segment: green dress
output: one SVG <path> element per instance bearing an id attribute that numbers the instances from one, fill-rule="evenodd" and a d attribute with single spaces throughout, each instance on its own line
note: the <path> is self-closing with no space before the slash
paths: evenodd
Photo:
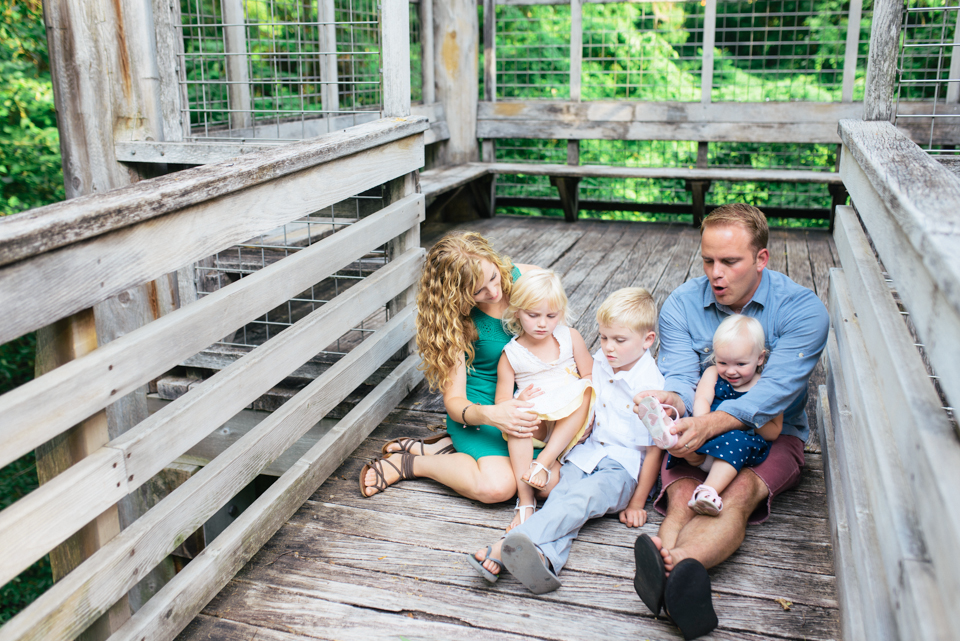
<path id="1" fill-rule="evenodd" d="M 504 331 L 500 319 L 492 317 L 474 307 L 470 314 L 477 330 L 478 338 L 474 343 L 475 357 L 471 368 L 467 370 L 466 394 L 469 401 L 482 405 L 493 405 L 495 401 L 498 363 L 504 346 L 511 340 L 512 335 Z M 466 453 L 476 459 L 486 456 L 509 456 L 507 443 L 499 429 L 490 425 L 465 426 L 447 416 L 447 430 L 457 451 Z M 511 275 L 515 282 L 521 272 L 514 266 Z"/>

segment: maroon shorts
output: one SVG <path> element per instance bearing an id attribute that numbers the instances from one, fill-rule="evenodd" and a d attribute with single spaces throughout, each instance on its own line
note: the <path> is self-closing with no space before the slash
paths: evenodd
<path id="1" fill-rule="evenodd" d="M 768 496 L 766 502 L 758 506 L 748 519 L 748 523 L 761 523 L 769 517 L 773 499 L 782 492 L 794 487 L 799 483 L 801 469 L 804 464 L 804 442 L 795 436 L 781 435 L 772 445 L 768 456 L 762 463 L 754 467 L 746 467 L 760 478 L 768 488 Z M 666 469 L 667 456 L 664 456 L 661 472 L 662 488 L 654 503 L 655 509 L 661 514 L 666 514 L 667 499 L 667 488 L 676 481 L 686 478 L 696 479 L 699 484 L 706 479 L 707 473 L 700 469 L 689 465 L 686 461 L 680 460 L 670 469 Z"/>

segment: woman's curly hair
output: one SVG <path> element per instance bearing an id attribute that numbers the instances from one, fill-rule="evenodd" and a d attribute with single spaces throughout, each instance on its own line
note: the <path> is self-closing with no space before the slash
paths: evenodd
<path id="1" fill-rule="evenodd" d="M 508 301 L 512 286 L 512 263 L 508 258 L 500 256 L 483 236 L 475 232 L 453 232 L 445 236 L 433 246 L 427 254 L 420 281 L 417 299 L 417 347 L 423 361 L 421 367 L 432 390 L 442 389 L 450 382 L 461 355 L 466 353 L 466 366 L 471 367 L 475 355 L 473 343 L 477 338 L 477 331 L 470 314 L 475 304 L 473 295 L 483 277 L 480 260 L 487 260 L 500 270 L 503 295 Z"/>

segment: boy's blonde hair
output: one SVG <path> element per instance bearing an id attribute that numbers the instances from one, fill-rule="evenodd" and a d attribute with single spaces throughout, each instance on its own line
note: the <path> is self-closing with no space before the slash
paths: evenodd
<path id="1" fill-rule="evenodd" d="M 717 349 L 740 339 L 746 339 L 752 343 L 762 356 L 766 357 L 765 336 L 761 323 L 753 317 L 735 314 L 724 319 L 718 327 L 713 338 L 713 344 L 714 360 Z"/>
<path id="2" fill-rule="evenodd" d="M 633 287 L 618 290 L 611 294 L 601 305 L 597 311 L 596 317 L 599 325 L 621 325 L 641 334 L 656 330 L 657 306 L 652 296 L 645 288 Z"/>
<path id="3" fill-rule="evenodd" d="M 502 317 L 502 323 L 506 332 L 517 335 L 522 335 L 522 328 L 518 316 L 519 311 L 533 308 L 546 300 L 551 309 L 559 312 L 561 324 L 569 324 L 569 316 L 568 299 L 563 289 L 560 279 L 555 272 L 538 268 L 530 270 L 524 274 L 514 283 L 509 304 Z"/>

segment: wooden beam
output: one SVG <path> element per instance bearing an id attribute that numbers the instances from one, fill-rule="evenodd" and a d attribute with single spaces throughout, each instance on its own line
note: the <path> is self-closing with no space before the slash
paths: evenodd
<path id="1" fill-rule="evenodd" d="M 186 92 L 186 74 L 183 65 L 184 50 L 180 3 L 175 0 L 152 0 L 153 21 L 155 33 L 157 68 L 159 83 L 159 99 L 161 111 L 163 140 L 169 142 L 181 141 L 188 132 L 184 128 L 185 121 L 189 127 L 189 102 Z"/>
<path id="2" fill-rule="evenodd" d="M 78 527 L 97 516 L 97 504 L 88 500 L 77 504 L 70 488 L 75 484 L 87 488 L 107 485 L 113 493 L 115 471 L 121 468 L 126 479 L 117 489 L 129 492 L 145 482 L 201 440 L 209 430 L 213 430 L 284 378 L 292 367 L 296 367 L 354 325 L 357 316 L 364 317 L 387 302 L 399 290 L 415 284 L 425 252 L 418 247 L 328 303 L 231 366 L 218 373 L 103 448 L 120 455 L 120 468 L 109 453 L 97 458 L 98 467 L 85 466 L 74 472 L 72 468 L 49 482 L 45 493 L 32 493 L 17 503 L 17 511 L 0 513 L 0 533 L 5 543 L 17 544 L 18 555 L 5 555 L 0 563 L 5 582 L 72 534 Z M 379 333 L 363 342 L 304 390 L 318 389 L 327 393 L 320 402 L 312 401 L 315 410 L 324 408 L 317 421 L 413 337 L 412 331 L 398 330 L 394 333 Z M 284 412 L 284 408 L 297 406 L 297 396 L 228 450 L 252 438 L 255 442 Z M 253 476 L 306 432 L 312 422 L 272 457 L 261 458 Z M 144 518 L 164 518 L 151 511 L 123 532 L 140 531 L 127 537 L 146 536 L 148 531 L 138 529 Z M 174 544 L 144 566 L 137 566 L 146 573 L 180 543 Z M 52 523 L 49 514 L 67 513 L 79 520 L 59 519 Z M 184 536 L 194 531 L 218 508 L 219 504 L 197 522 Z M 248 482 L 248 478 L 234 486 L 234 492 L 224 496 L 228 499 Z M 206 499 L 193 509 L 210 510 L 210 502 Z M 210 465 L 217 469 L 228 469 L 218 458 Z M 345 376 L 342 370 L 349 365 L 356 369 Z M 89 617 L 95 614 L 88 610 L 78 616 Z M 62 591 L 52 602 L 67 595 Z M 101 569 L 109 575 L 109 566 Z M 386 340 L 396 333 L 396 340 Z"/>
<path id="3" fill-rule="evenodd" d="M 898 0 L 875 0 L 873 7 L 870 42 L 866 72 L 863 119 L 869 121 L 892 121 L 895 115 L 894 88 L 896 78 L 897 60 L 900 50 L 899 44 L 903 7 L 903 3 Z"/>
<path id="4" fill-rule="evenodd" d="M 571 165 L 523 163 L 482 163 L 489 171 L 501 174 L 539 175 L 565 177 L 639 178 L 734 181 L 757 181 L 832 184 L 841 183 L 841 178 L 837 173 L 812 171 L 788 170 L 701 168 L 626 167 L 592 165 Z"/>
<path id="5" fill-rule="evenodd" d="M 564 177 L 550 176 L 550 182 L 557 189 L 566 222 L 576 222 L 579 212 L 579 199 L 578 186 L 581 180 L 579 177 Z"/>
<path id="6" fill-rule="evenodd" d="M 911 488 L 919 529 L 923 534 L 925 554 L 931 561 L 943 604 L 956 603 L 960 597 L 960 562 L 954 553 L 960 546 L 960 515 L 950 508 L 954 488 L 960 484 L 960 445 L 909 333 L 855 212 L 849 207 L 839 207 L 835 237 L 837 249 L 849 285 L 849 292 L 864 339 L 870 346 L 870 356 L 875 365 L 871 373 L 880 389 L 885 413 L 896 427 L 892 433 L 908 473 L 898 481 Z"/>
<path id="7" fill-rule="evenodd" d="M 924 344 L 926 353 L 939 376 L 942 389 L 952 404 L 960 403 L 960 362 L 952 356 L 958 352 L 957 338 L 960 334 L 960 254 L 956 250 L 956 212 L 960 210 L 960 183 L 948 170 L 886 122 L 842 121 L 839 127 L 844 142 L 840 174 L 890 276 L 897 285 L 898 291 Z"/>
<path id="8" fill-rule="evenodd" d="M 252 126 L 254 122 L 251 97 L 246 38 L 246 20 L 243 0 L 220 0 L 224 25 L 223 27 L 225 63 L 230 129 L 242 129 Z"/>
<path id="9" fill-rule="evenodd" d="M 339 111 L 339 79 L 338 74 L 335 6 L 335 0 L 317 0 L 317 5 L 319 28 L 319 48 L 322 53 L 320 57 L 321 102 L 324 113 L 333 114 Z"/>
<path id="10" fill-rule="evenodd" d="M 477 123 L 478 69 L 478 43 L 479 29 L 477 5 L 474 0 L 450 0 L 434 4 L 436 62 L 435 67 L 437 100 L 443 104 L 450 133 L 450 138 L 438 146 L 438 165 L 454 165 L 477 160 L 479 156 Z"/>
<path id="11" fill-rule="evenodd" d="M 953 45 L 950 49 L 950 64 L 948 77 L 949 81 L 946 94 L 946 102 L 951 104 L 960 102 L 960 10 L 957 10 L 956 22 L 954 28 L 954 32 Z"/>
<path id="12" fill-rule="evenodd" d="M 134 583 L 138 575 L 153 567 L 176 547 L 180 541 L 198 528 L 238 491 L 253 479 L 264 466 L 282 453 L 394 353 L 413 333 L 412 314 L 392 320 L 391 331 L 381 330 L 363 342 L 324 375 L 299 392 L 295 397 L 164 499 L 131 527 L 122 532 L 77 570 L 56 585 L 6 624 L 0 632 L 2 638 L 57 640 L 72 639 Z"/>
<path id="13" fill-rule="evenodd" d="M 381 31 L 382 97 L 383 103 L 382 115 L 384 118 L 409 116 L 411 99 L 410 68 L 409 7 L 409 0 L 381 0 Z"/>
<path id="14" fill-rule="evenodd" d="M 714 66 L 714 52 L 717 12 L 716 0 L 706 0 L 704 18 L 703 44 L 701 78 L 701 104 L 708 104 L 712 102 L 712 86 Z"/>
<path id="15" fill-rule="evenodd" d="M 17 302 L 0 309 L 0 341 L 6 341 L 178 268 L 328 206 L 422 166 L 424 159 L 421 140 L 414 138 L 394 142 L 350 156 L 340 161 L 290 175 L 184 209 L 162 218 L 155 218 L 13 264 L 0 271 L 0 299 Z"/>
<path id="16" fill-rule="evenodd" d="M 433 0 L 420 0 L 418 8 L 420 21 L 422 78 L 422 99 L 424 104 L 431 104 L 436 102 L 435 66 L 434 26 L 433 13 Z"/>
<path id="17" fill-rule="evenodd" d="M 263 154 L 183 171 L 104 193 L 93 194 L 4 217 L 0 222 L 0 266 L 170 213 L 292 174 L 420 133 L 428 127 L 423 118 L 412 117 L 401 119 L 382 119 L 312 140 L 288 144 Z"/>
<path id="18" fill-rule="evenodd" d="M 499 101 L 495 103 L 481 102 L 478 108 L 477 135 L 484 138 L 602 139 L 651 140 L 695 140 L 699 141 L 837 143 L 836 122 L 842 119 L 859 119 L 863 114 L 863 105 L 859 103 L 722 103 L 595 101 L 581 103 L 556 101 Z M 897 126 L 916 140 L 928 141 L 931 133 L 931 120 L 927 118 L 901 118 Z M 960 143 L 960 131 L 946 119 L 940 118 L 934 123 L 933 139 L 942 144 Z M 899 115 L 929 115 L 929 103 L 900 102 Z M 960 115 L 960 105 L 941 105 L 937 114 Z"/>
<path id="19" fill-rule="evenodd" d="M 252 557 L 316 490 L 423 377 L 418 368 L 419 357 L 411 356 L 369 394 L 288 471 L 171 582 L 165 589 L 118 632 L 115 641 L 138 641 L 146 635 L 153 639 L 164 641 L 174 638 Z M 165 616 L 170 611 L 179 612 L 177 617 Z"/>
<path id="20" fill-rule="evenodd" d="M 570 20 L 571 18 L 569 72 L 570 100 L 574 102 L 581 102 L 582 65 L 583 43 L 583 27 L 582 0 L 570 0 Z"/>
<path id="21" fill-rule="evenodd" d="M 842 102 L 849 103 L 853 101 L 853 92 L 855 83 L 861 24 L 863 0 L 851 0 L 849 5 L 844 57 L 841 96 Z"/>
<path id="22" fill-rule="evenodd" d="M 417 228 L 424 217 L 423 195 L 414 194 L 280 261 L 204 297 L 196 302 L 105 345 L 81 359 L 60 365 L 54 370 L 0 397 L 0 415 L 5 416 L 0 431 L 3 448 L 0 454 L 0 465 L 5 465 L 145 383 L 201 350 L 222 336 L 291 298 L 394 237 Z"/>

